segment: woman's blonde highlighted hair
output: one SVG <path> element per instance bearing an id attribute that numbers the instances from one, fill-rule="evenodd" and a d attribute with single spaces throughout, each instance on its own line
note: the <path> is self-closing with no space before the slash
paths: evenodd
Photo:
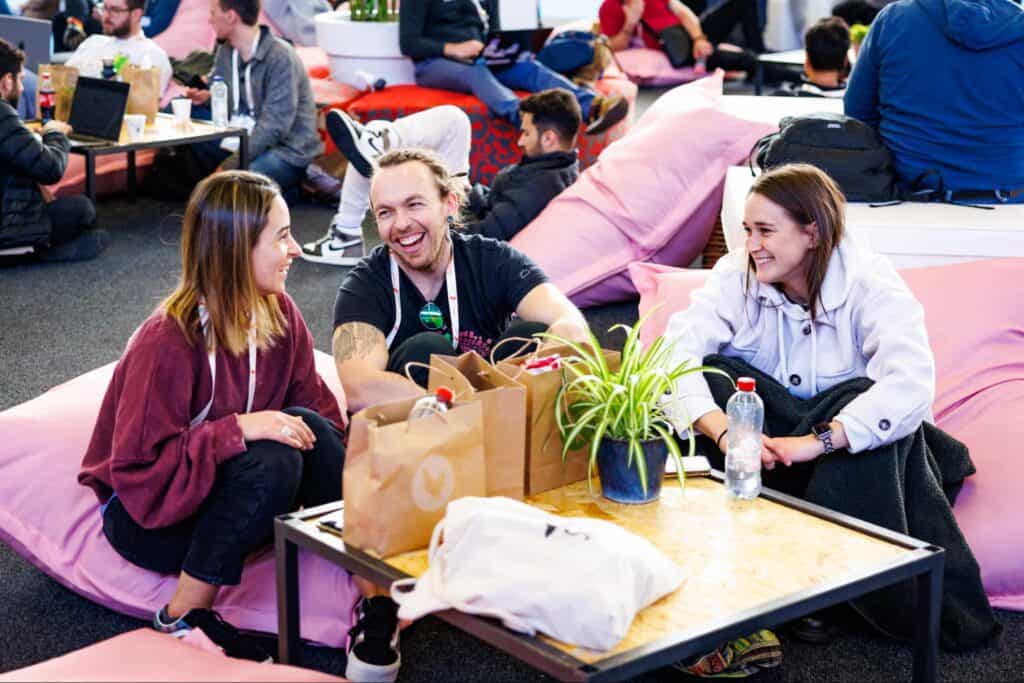
<path id="1" fill-rule="evenodd" d="M 252 325 L 258 349 L 265 350 L 273 344 L 274 339 L 284 335 L 287 324 L 275 295 L 262 295 L 256 286 L 252 269 L 252 253 L 262 231 L 266 226 L 272 203 L 281 194 L 278 186 L 266 176 L 243 171 L 229 171 L 211 175 L 199 183 L 191 194 L 184 215 L 181 246 L 182 270 L 178 285 L 162 304 L 165 313 L 174 319 L 191 344 L 203 335 L 198 313 L 199 302 L 204 302 L 209 316 L 209 329 L 204 342 L 210 351 L 219 346 L 234 354 L 240 354 L 247 349 L 249 330 Z"/>

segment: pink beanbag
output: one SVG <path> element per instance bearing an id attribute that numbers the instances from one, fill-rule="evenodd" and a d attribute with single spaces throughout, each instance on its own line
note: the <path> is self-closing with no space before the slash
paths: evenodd
<path id="1" fill-rule="evenodd" d="M 177 683 L 210 681 L 267 682 L 338 681 L 346 680 L 315 671 L 276 664 L 263 664 L 226 657 L 222 654 L 205 651 L 175 638 L 147 629 L 138 629 L 41 663 L 0 675 L 0 681 L 38 682 L 55 681 L 126 681 L 153 682 L 164 681 Z"/>
<path id="2" fill-rule="evenodd" d="M 30 401 L 0 413 L 0 434 L 5 435 L 0 450 L 0 540 L 66 587 L 115 611 L 146 619 L 167 602 L 174 589 L 175 577 L 156 574 L 132 565 L 115 552 L 103 535 L 98 501 L 92 491 L 77 483 L 77 474 L 114 366 L 113 362 L 63 384 Z M 340 647 L 351 624 L 351 611 L 360 594 L 347 572 L 315 556 L 300 551 L 302 638 Z M 250 556 L 240 585 L 222 590 L 215 606 L 226 620 L 241 628 L 276 634 L 277 630 L 275 571 L 272 547 Z M 317 351 L 317 369 L 338 398 L 344 415 L 345 400 L 330 356 Z"/>
<path id="3" fill-rule="evenodd" d="M 622 70 L 630 80 L 639 85 L 652 87 L 676 85 L 690 82 L 703 76 L 705 74 L 697 74 L 692 67 L 675 68 L 670 63 L 667 56 L 661 50 L 643 47 L 635 47 L 615 52 L 615 55 Z"/>
<path id="4" fill-rule="evenodd" d="M 1024 474 L 1024 462 L 1013 450 L 1024 438 L 1024 339 L 1024 259 L 998 259 L 901 270 L 901 274 L 924 307 L 929 340 L 936 359 L 936 395 L 933 411 L 937 425 L 968 445 L 978 472 L 966 481 L 953 511 L 980 565 L 984 586 L 994 607 L 1024 611 L 1024 523 L 1020 492 Z M 709 271 L 676 269 L 649 264 L 634 264 L 629 268 L 641 296 L 639 313 L 643 315 L 659 304 L 641 335 L 646 342 L 663 333 L 670 315 L 688 306 L 691 292 L 703 285 Z"/>
<path id="5" fill-rule="evenodd" d="M 564 293 L 577 303 L 589 305 L 624 300 L 636 294 L 628 277 L 619 277 L 631 262 L 652 260 L 673 265 L 687 264 L 702 250 L 713 227 L 727 168 L 744 160 L 756 140 L 775 128 L 769 124 L 741 119 L 721 111 L 722 73 L 673 89 L 653 104 L 621 142 L 611 144 L 591 167 L 512 240 L 511 244 L 529 255 Z"/>
<path id="6" fill-rule="evenodd" d="M 212 50 L 215 36 L 209 21 L 210 6 L 208 0 L 181 0 L 179 5 L 171 22 L 165 30 L 153 39 L 159 45 L 174 59 L 184 59 L 192 50 Z"/>

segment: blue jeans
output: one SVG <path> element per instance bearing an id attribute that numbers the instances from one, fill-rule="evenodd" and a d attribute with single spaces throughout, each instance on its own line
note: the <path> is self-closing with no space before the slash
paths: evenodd
<path id="1" fill-rule="evenodd" d="M 433 58 L 417 62 L 415 66 L 415 78 L 418 85 L 474 94 L 495 114 L 511 121 L 518 129 L 519 121 L 519 99 L 512 90 L 523 90 L 531 93 L 553 88 L 560 88 L 570 91 L 576 98 L 580 106 L 584 120 L 588 119 L 592 102 L 596 94 L 593 90 L 578 86 L 564 76 L 533 60 L 523 62 L 492 71 L 482 60 L 470 65 L 445 58 Z"/>
<path id="2" fill-rule="evenodd" d="M 20 117 L 24 120 L 30 120 L 37 117 L 36 104 L 36 98 L 38 86 L 38 78 L 36 74 L 29 70 L 23 68 L 23 93 L 17 108 Z"/>

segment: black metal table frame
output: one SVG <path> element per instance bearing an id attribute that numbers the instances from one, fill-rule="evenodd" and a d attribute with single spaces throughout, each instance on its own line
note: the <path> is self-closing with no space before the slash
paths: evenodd
<path id="1" fill-rule="evenodd" d="M 764 69 L 766 64 L 770 64 L 790 69 L 794 71 L 802 70 L 802 64 L 798 65 L 788 61 L 772 61 L 772 53 L 763 53 L 757 57 L 756 61 L 755 74 L 754 93 L 757 97 L 763 95 L 764 85 Z"/>
<path id="2" fill-rule="evenodd" d="M 140 150 L 187 145 L 233 137 L 239 138 L 239 168 L 243 170 L 248 169 L 248 132 L 243 128 L 224 128 L 178 140 L 141 141 L 134 142 L 74 146 L 70 149 L 70 153 L 85 156 L 86 172 L 85 194 L 94 204 L 96 200 L 96 180 L 95 165 L 97 157 L 112 154 L 127 153 L 127 187 L 130 200 L 135 201 L 137 185 L 136 152 Z M 203 120 L 196 123 L 208 123 Z"/>
<path id="3" fill-rule="evenodd" d="M 504 627 L 498 620 L 446 610 L 433 615 L 560 680 L 581 681 L 621 680 L 709 651 L 730 640 L 750 634 L 758 629 L 772 627 L 911 578 L 916 579 L 915 631 L 913 645 L 913 681 L 935 681 L 944 562 L 944 549 L 770 489 L 763 489 L 763 498 L 910 550 L 905 558 L 860 573 L 841 582 L 833 581 L 758 606 L 694 631 L 674 633 L 656 641 L 589 665 L 538 638 L 516 633 Z M 275 521 L 276 573 L 280 663 L 298 664 L 300 635 L 298 548 L 302 547 L 376 584 L 387 585 L 408 575 L 356 548 L 347 548 L 341 538 L 304 522 L 337 509 L 340 502 L 278 517 Z M 718 482 L 724 479 L 720 471 L 711 473 Z"/>

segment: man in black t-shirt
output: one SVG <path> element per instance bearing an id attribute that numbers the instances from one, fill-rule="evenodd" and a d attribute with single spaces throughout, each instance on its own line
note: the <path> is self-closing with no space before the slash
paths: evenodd
<path id="1" fill-rule="evenodd" d="M 575 341 L 588 341 L 590 332 L 580 311 L 546 277 L 528 257 L 505 243 L 475 235 L 463 235 L 451 230 L 460 209 L 459 186 L 437 158 L 422 150 L 399 150 L 380 157 L 369 195 L 383 243 L 347 275 L 338 291 L 335 308 L 334 359 L 352 413 L 375 403 L 421 395 L 423 390 L 404 376 L 403 370 L 409 361 L 428 363 L 431 354 L 455 354 L 473 350 L 486 357 L 503 338 L 524 337 L 546 330 Z M 504 344 L 494 355 L 501 358 L 515 351 L 517 344 Z"/>

